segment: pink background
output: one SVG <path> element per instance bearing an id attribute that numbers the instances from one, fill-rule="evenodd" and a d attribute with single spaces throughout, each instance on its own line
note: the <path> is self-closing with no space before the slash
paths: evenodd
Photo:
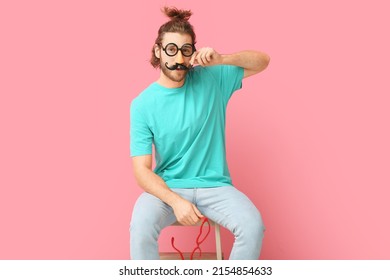
<path id="1" fill-rule="evenodd" d="M 133 204 L 141 191 L 132 176 L 129 152 L 129 106 L 132 99 L 160 74 L 148 64 L 149 54 L 159 26 L 166 21 L 159 10 L 164 4 L 193 9 L 194 14 L 191 19 L 198 36 L 198 47 L 211 46 L 223 54 L 246 49 L 261 49 L 271 55 L 271 64 L 265 72 L 244 81 L 243 89 L 233 96 L 228 108 L 227 127 L 228 160 L 235 185 L 252 199 L 262 213 L 267 228 L 261 259 L 390 259 L 390 189 L 389 72 L 390 56 L 388 1 L 303 1 L 227 1 L 0 1 L 0 120 L 1 124 L 0 167 L 0 259 L 129 259 L 129 223 Z M 195 231 L 183 236 L 182 229 L 167 229 L 161 236 L 161 250 L 169 250 L 169 237 L 175 234 L 179 248 L 192 247 Z M 233 239 L 229 231 L 223 230 L 224 256 L 229 255 Z M 203 249 L 212 249 L 212 237 Z"/>

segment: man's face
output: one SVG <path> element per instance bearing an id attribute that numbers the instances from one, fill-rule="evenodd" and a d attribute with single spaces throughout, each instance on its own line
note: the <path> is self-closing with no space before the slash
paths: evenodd
<path id="1" fill-rule="evenodd" d="M 176 55 L 172 56 L 168 56 L 166 52 L 163 50 L 168 44 L 172 43 L 176 44 L 178 48 L 182 48 L 183 45 L 188 44 L 192 44 L 192 40 L 190 34 L 170 33 L 166 33 L 162 41 L 162 45 L 159 49 L 160 59 L 160 66 L 163 73 L 167 78 L 175 82 L 179 82 L 183 81 L 188 71 L 189 70 L 184 70 L 179 68 L 175 70 L 171 70 L 167 69 L 166 65 L 169 67 L 176 65 L 176 63 L 183 64 L 188 67 L 190 66 L 189 63 L 191 57 L 183 56 L 182 52 L 179 50 Z"/>

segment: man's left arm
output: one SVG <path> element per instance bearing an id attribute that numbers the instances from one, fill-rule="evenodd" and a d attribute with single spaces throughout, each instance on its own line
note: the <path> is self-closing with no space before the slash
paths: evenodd
<path id="1" fill-rule="evenodd" d="M 267 68 L 270 58 L 266 53 L 258 51 L 250 51 L 252 50 L 238 52 L 231 54 L 222 55 L 220 54 L 212 48 L 202 48 L 195 52 L 191 58 L 190 63 L 191 65 L 198 64 L 202 66 L 209 66 L 221 64 L 233 65 L 241 67 L 244 69 L 244 78 L 251 76 L 260 72 Z"/>

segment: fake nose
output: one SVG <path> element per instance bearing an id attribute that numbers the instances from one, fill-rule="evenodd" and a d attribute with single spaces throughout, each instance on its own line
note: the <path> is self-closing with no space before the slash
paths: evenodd
<path id="1" fill-rule="evenodd" d="M 180 50 L 179 50 L 176 56 L 175 61 L 177 63 L 182 64 L 184 63 L 184 59 L 182 54 Z"/>

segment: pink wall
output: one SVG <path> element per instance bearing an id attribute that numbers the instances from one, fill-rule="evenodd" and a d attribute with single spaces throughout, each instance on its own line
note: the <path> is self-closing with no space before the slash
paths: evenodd
<path id="1" fill-rule="evenodd" d="M 138 93 L 159 76 L 148 64 L 149 53 L 158 28 L 165 20 L 158 9 L 166 3 L 194 10 L 192 21 L 198 34 L 198 46 L 211 46 L 223 53 L 247 49 L 265 50 L 271 57 L 271 64 L 263 74 L 245 80 L 243 89 L 233 97 L 229 106 L 227 131 L 228 157 L 234 184 L 251 198 L 261 211 L 267 227 L 262 254 L 262 259 L 390 259 L 390 202 L 390 177 L 389 84 L 390 44 L 387 34 L 390 23 L 387 1 L 284 1 L 240 1 L 240 7 L 237 2 L 197 1 L 104 1 L 2 1 L 0 5 L 0 120 L 1 124 L 0 191 L 0 259 L 127 259 L 129 255 L 129 221 L 134 201 L 141 191 L 132 177 L 129 153 L 129 104 Z M 180 247 L 184 241 L 191 246 L 194 236 L 185 237 L 178 229 L 169 229 L 162 234 L 162 250 L 168 249 L 168 238 L 174 234 Z M 223 237 L 225 256 L 229 253 L 234 238 L 224 229 Z"/>

